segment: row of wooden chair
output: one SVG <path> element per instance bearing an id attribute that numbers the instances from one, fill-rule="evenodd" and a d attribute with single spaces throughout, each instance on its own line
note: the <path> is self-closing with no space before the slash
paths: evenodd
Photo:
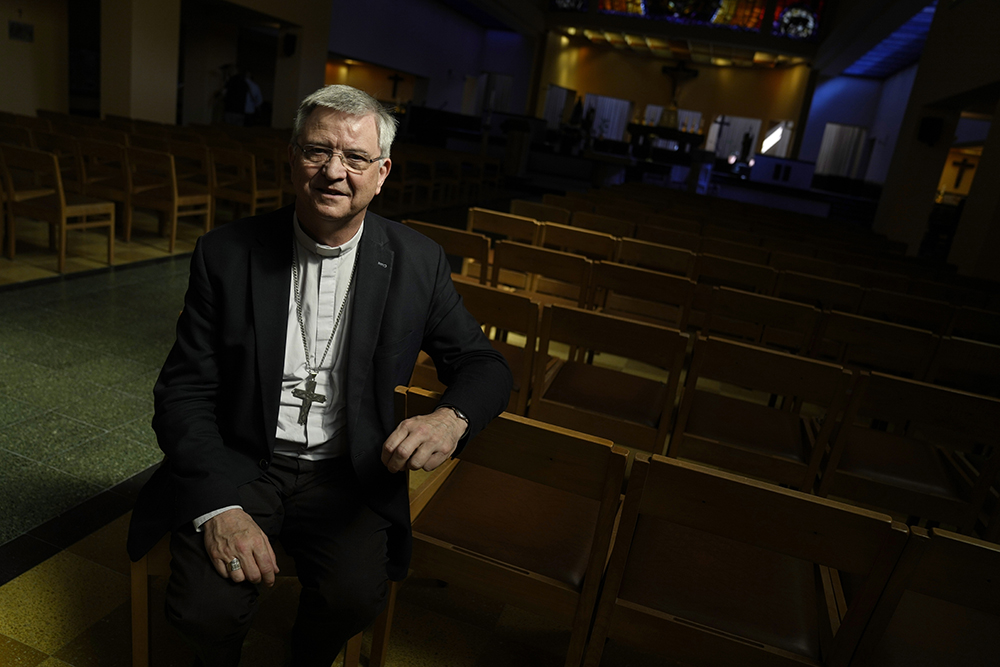
<path id="1" fill-rule="evenodd" d="M 1000 618 L 995 571 L 1000 562 L 1000 547 L 939 529 L 909 528 L 888 516 L 673 458 L 637 455 L 622 502 L 615 484 L 624 481 L 625 452 L 609 441 L 506 414 L 490 424 L 460 456 L 432 476 L 435 489 L 414 519 L 413 576 L 434 578 L 560 620 L 570 628 L 564 664 L 597 666 L 609 641 L 686 664 L 829 665 L 946 664 L 957 654 L 967 666 L 993 664 Z M 424 389 L 397 389 L 399 419 L 433 410 L 438 398 Z M 369 666 L 383 666 L 388 651 L 394 596 L 375 629 Z"/>

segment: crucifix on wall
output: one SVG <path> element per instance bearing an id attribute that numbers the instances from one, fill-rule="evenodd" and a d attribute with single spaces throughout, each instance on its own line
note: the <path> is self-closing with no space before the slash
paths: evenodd
<path id="1" fill-rule="evenodd" d="M 954 185 L 955 188 L 958 189 L 964 177 L 965 172 L 976 168 L 976 163 L 970 161 L 965 157 L 959 162 L 957 161 L 952 163 L 958 170 Z"/>

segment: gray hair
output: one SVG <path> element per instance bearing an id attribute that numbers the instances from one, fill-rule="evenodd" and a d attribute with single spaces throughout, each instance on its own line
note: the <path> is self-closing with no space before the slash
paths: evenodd
<path id="1" fill-rule="evenodd" d="M 378 100 L 363 91 L 347 85 L 334 84 L 319 89 L 307 97 L 300 104 L 293 124 L 293 142 L 297 140 L 307 119 L 314 109 L 320 106 L 350 115 L 362 117 L 372 115 L 376 122 L 377 135 L 381 158 L 390 157 L 390 149 L 396 133 L 398 121 Z"/>

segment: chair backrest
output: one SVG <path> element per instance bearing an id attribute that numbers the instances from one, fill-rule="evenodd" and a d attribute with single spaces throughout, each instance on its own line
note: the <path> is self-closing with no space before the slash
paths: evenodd
<path id="1" fill-rule="evenodd" d="M 839 266 L 834 262 L 820 260 L 810 256 L 778 250 L 772 250 L 768 260 L 768 264 L 781 271 L 790 271 L 809 276 L 824 278 L 831 280 L 839 280 Z"/>
<path id="2" fill-rule="evenodd" d="M 476 207 L 472 207 L 468 210 L 466 231 L 484 233 L 502 240 L 509 240 L 529 244 L 536 244 L 542 229 L 536 220 L 524 217 Z"/>
<path id="3" fill-rule="evenodd" d="M 868 317 L 928 330 L 940 335 L 945 334 L 955 315 L 955 307 L 948 303 L 900 293 L 873 288 L 867 290 L 861 304 L 858 314 Z"/>
<path id="4" fill-rule="evenodd" d="M 761 242 L 762 246 L 774 252 L 774 251 L 793 254 L 805 257 L 815 257 L 817 249 L 815 242 L 786 238 L 782 236 L 763 236 Z"/>
<path id="5" fill-rule="evenodd" d="M 594 203 L 589 200 L 546 193 L 542 198 L 542 203 L 546 205 L 553 206 L 569 210 L 572 212 L 580 211 L 593 212 Z"/>
<path id="6" fill-rule="evenodd" d="M 117 129 L 101 126 L 89 126 L 87 129 L 87 136 L 92 139 L 125 146 L 129 146 L 129 133 L 124 130 Z"/>
<path id="7" fill-rule="evenodd" d="M 57 155 L 62 173 L 63 186 L 69 191 L 83 192 L 83 168 L 78 143 L 75 137 L 54 133 L 36 131 L 34 135 L 36 146 L 39 150 L 53 153 Z"/>
<path id="8" fill-rule="evenodd" d="M 695 273 L 694 278 L 700 283 L 704 284 L 725 286 L 761 294 L 771 294 L 777 279 L 778 271 L 768 266 L 750 263 L 710 254 L 699 254 L 695 266 Z"/>
<path id="9" fill-rule="evenodd" d="M 0 123 L 0 143 L 18 146 L 28 148 L 34 148 L 35 144 L 31 129 L 25 126 L 2 123 Z"/>
<path id="10" fill-rule="evenodd" d="M 822 476 L 818 491 L 821 495 L 836 495 L 957 526 L 964 532 L 970 531 L 975 524 L 1000 466 L 1000 457 L 996 452 L 996 425 L 1000 423 L 1000 400 L 876 372 L 861 375 Z M 966 465 L 954 452 L 980 452 L 976 467 Z"/>
<path id="11" fill-rule="evenodd" d="M 699 252 L 717 255 L 746 262 L 763 265 L 767 263 L 770 252 L 767 248 L 760 247 L 726 239 L 704 236 L 699 247 Z"/>
<path id="12" fill-rule="evenodd" d="M 838 267 L 838 279 L 848 282 L 852 282 L 866 288 L 876 288 L 904 294 L 909 290 L 909 280 L 907 276 L 866 267 L 849 265 L 841 263 Z"/>
<path id="13" fill-rule="evenodd" d="M 697 252 L 701 245 L 702 237 L 698 234 L 688 232 L 675 229 L 645 224 L 638 224 L 635 236 L 638 240 L 689 250 Z"/>
<path id="14" fill-rule="evenodd" d="M 615 260 L 620 263 L 636 266 L 655 271 L 688 277 L 693 276 L 696 257 L 696 253 L 689 249 L 664 245 L 644 240 L 622 238 L 619 242 L 618 251 Z"/>
<path id="15" fill-rule="evenodd" d="M 170 153 L 134 147 L 129 147 L 127 151 L 134 182 L 143 184 L 145 189 L 164 188 L 172 197 L 176 198 L 178 193 L 176 172 L 174 158 Z"/>
<path id="16" fill-rule="evenodd" d="M 702 223 L 698 220 L 663 214 L 648 214 L 642 219 L 642 224 L 655 227 L 689 233 L 690 234 L 700 235 L 702 227 Z"/>
<path id="17" fill-rule="evenodd" d="M 802 303 L 725 287 L 714 287 L 709 308 L 702 326 L 702 332 L 707 335 L 724 335 L 759 345 L 772 346 L 798 353 L 805 353 L 811 350 L 821 314 L 819 309 Z"/>
<path id="18" fill-rule="evenodd" d="M 35 116 L 27 116 L 18 114 L 13 118 L 13 123 L 27 128 L 33 131 L 51 132 L 51 124 L 49 119 Z"/>
<path id="19" fill-rule="evenodd" d="M 592 271 L 591 287 L 587 305 L 588 309 L 598 309 L 605 313 L 662 324 L 686 331 L 695 293 L 697 282 L 687 278 L 618 263 L 601 261 L 595 264 Z"/>
<path id="20" fill-rule="evenodd" d="M 7 175 L 5 179 L 8 192 L 8 205 L 14 210 L 17 200 L 31 197 L 33 192 L 42 192 L 56 195 L 55 202 L 60 210 L 65 209 L 65 198 L 57 156 L 55 154 L 17 146 L 0 144 L 0 150 Z"/>
<path id="21" fill-rule="evenodd" d="M 847 665 L 906 539 L 905 527 L 889 517 L 688 462 L 639 454 L 634 463 L 585 665 L 598 665 L 607 636 L 638 644 L 645 650 L 669 654 L 672 660 L 714 665 L 773 664 Z M 840 577 L 850 574 L 857 584 L 847 596 Z"/>
<path id="22" fill-rule="evenodd" d="M 573 226 L 609 234 L 616 237 L 623 238 L 634 237 L 636 224 L 635 220 L 629 220 L 590 213 L 583 211 L 577 211 L 572 214 L 571 225 Z"/>
<path id="23" fill-rule="evenodd" d="M 162 152 L 169 152 L 170 148 L 170 143 L 165 134 L 162 136 L 157 136 L 145 134 L 137 134 L 133 133 L 130 137 L 129 146 Z"/>
<path id="24" fill-rule="evenodd" d="M 228 181 L 229 186 L 243 184 L 251 188 L 256 189 L 256 161 L 254 156 L 251 152 L 209 144 L 214 183 L 219 186 L 223 186 Z"/>
<path id="25" fill-rule="evenodd" d="M 571 211 L 567 209 L 536 202 L 529 201 L 521 199 L 513 199 L 510 205 L 510 213 L 514 215 L 530 218 L 542 222 L 552 222 L 564 225 L 570 225 Z"/>
<path id="26" fill-rule="evenodd" d="M 876 370 L 901 376 L 919 379 L 924 378 L 932 360 L 940 338 L 929 331 L 837 311 L 831 311 L 823 314 L 810 356 L 829 359 L 853 367 Z"/>
<path id="27" fill-rule="evenodd" d="M 510 241 L 498 241 L 494 247 L 493 265 L 490 285 L 496 287 L 504 283 L 506 272 L 514 272 L 531 276 L 538 276 L 568 284 L 578 296 L 574 299 L 581 308 L 585 305 L 592 264 L 591 260 L 583 256 Z M 535 292 L 535 284 L 523 285 L 511 286 L 530 292 Z"/>
<path id="28" fill-rule="evenodd" d="M 856 313 L 865 294 L 864 288 L 854 284 L 793 271 L 781 270 L 773 295 L 781 298 L 806 303 L 824 310 L 836 310 L 848 313 Z"/>
<path id="29" fill-rule="evenodd" d="M 925 379 L 929 383 L 1000 398 L 1000 345 L 954 337 L 943 337 L 938 346 Z"/>
<path id="30" fill-rule="evenodd" d="M 749 225 L 733 223 L 731 225 L 725 224 L 715 224 L 711 222 L 707 222 L 703 225 L 702 232 L 702 236 L 721 239 L 752 246 L 760 246 L 760 235 L 750 230 Z"/>
<path id="31" fill-rule="evenodd" d="M 614 258 L 618 248 L 618 240 L 612 235 L 581 228 L 554 223 L 543 222 L 539 245 L 567 252 L 583 255 L 595 260 L 610 260 Z"/>
<path id="32" fill-rule="evenodd" d="M 910 528 L 910 537 L 860 641 L 853 664 L 862 667 L 896 664 L 921 664 L 990 665 L 996 662 L 1000 625 L 1000 546 L 937 528 L 930 531 L 915 526 Z"/>
<path id="33" fill-rule="evenodd" d="M 404 224 L 430 238 L 443 247 L 446 254 L 462 258 L 463 262 L 461 275 L 466 275 L 466 260 L 470 259 L 478 262 L 483 269 L 479 272 L 479 282 L 485 285 L 487 281 L 487 273 L 484 267 L 488 266 L 490 246 L 489 239 L 484 235 L 476 233 L 413 220 L 403 220 Z"/>
<path id="34" fill-rule="evenodd" d="M 968 307 L 960 307 L 956 311 L 948 330 L 948 335 L 958 337 L 1000 345 L 1000 312 Z"/>

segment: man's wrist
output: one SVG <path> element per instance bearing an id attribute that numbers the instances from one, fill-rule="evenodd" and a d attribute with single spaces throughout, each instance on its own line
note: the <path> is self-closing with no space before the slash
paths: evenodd
<path id="1" fill-rule="evenodd" d="M 454 405 L 447 404 L 438 406 L 438 409 L 448 409 L 457 418 L 462 421 L 465 425 L 464 429 L 459 439 L 463 438 L 468 432 L 470 423 L 468 418 L 463 411 L 462 411 Z"/>

